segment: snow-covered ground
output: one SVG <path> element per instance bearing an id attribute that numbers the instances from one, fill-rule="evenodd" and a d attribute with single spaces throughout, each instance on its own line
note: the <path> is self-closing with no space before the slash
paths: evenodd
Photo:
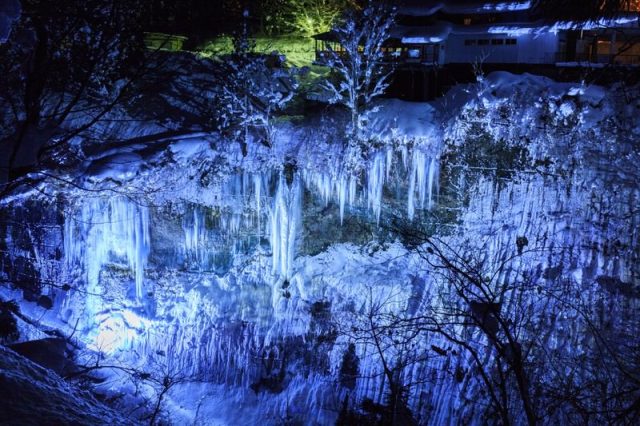
<path id="1" fill-rule="evenodd" d="M 3 394 L 0 403 L 0 423 L 5 424 L 37 425 L 48 424 L 116 424 L 125 425 L 136 423 L 116 411 L 97 401 L 91 393 L 78 387 L 71 385 L 50 370 L 44 368 L 20 356 L 4 346 L 0 346 L 0 375 L 2 382 Z"/>

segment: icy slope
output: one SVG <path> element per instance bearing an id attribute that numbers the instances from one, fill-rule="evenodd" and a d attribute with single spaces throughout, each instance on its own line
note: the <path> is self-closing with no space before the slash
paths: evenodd
<path id="1" fill-rule="evenodd" d="M 3 346 L 0 346 L 0 392 L 2 396 L 0 403 L 0 423 L 7 425 L 35 425 L 54 424 L 58 425 L 83 424 L 89 425 L 112 424 L 130 425 L 137 424 L 99 402 L 87 392 L 73 386 L 63 380 L 54 373 L 35 364 Z"/>

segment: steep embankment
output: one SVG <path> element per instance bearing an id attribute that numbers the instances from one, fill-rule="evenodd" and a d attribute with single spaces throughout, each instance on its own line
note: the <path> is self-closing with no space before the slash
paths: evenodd
<path id="1" fill-rule="evenodd" d="M 0 346 L 0 409 L 0 423 L 7 425 L 43 425 L 47 424 L 66 425 L 76 424 L 87 425 L 97 425 L 116 424 L 121 425 L 136 424 L 120 414 L 99 402 L 88 392 L 70 384 L 50 370 L 43 368 L 3 346 Z"/>

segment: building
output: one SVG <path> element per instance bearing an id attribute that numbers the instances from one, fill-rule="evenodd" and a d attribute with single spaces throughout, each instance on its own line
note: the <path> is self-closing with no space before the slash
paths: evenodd
<path id="1" fill-rule="evenodd" d="M 407 88 L 408 93 L 416 93 L 415 86 L 422 86 L 418 97 L 432 97 L 447 84 L 438 70 L 447 69 L 460 80 L 465 72 L 469 73 L 473 64 L 480 64 L 487 70 L 499 69 L 517 71 L 529 70 L 554 75 L 561 68 L 590 68 L 608 65 L 630 67 L 640 66 L 640 0 L 630 0 L 625 10 L 621 10 L 616 16 L 588 22 L 552 21 L 536 14 L 530 1 L 519 0 L 443 1 L 417 0 L 401 0 L 396 23 L 385 46 L 386 60 L 396 65 L 398 72 L 411 75 L 409 80 L 414 88 Z M 327 45 L 339 51 L 332 33 L 316 35 L 316 59 L 319 64 L 329 55 Z"/>

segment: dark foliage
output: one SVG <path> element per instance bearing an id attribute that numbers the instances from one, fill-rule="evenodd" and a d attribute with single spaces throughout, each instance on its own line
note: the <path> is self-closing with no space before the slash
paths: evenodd
<path id="1" fill-rule="evenodd" d="M 357 356 L 355 349 L 355 344 L 350 343 L 347 349 L 343 355 L 342 365 L 340 371 L 340 384 L 345 387 L 350 389 L 354 389 L 356 384 L 356 380 L 358 376 L 359 372 L 359 359 Z"/>
<path id="2" fill-rule="evenodd" d="M 19 339 L 19 332 L 14 314 L 20 311 L 16 301 L 0 301 L 0 340 L 7 341 L 13 341 Z"/>
<path id="3" fill-rule="evenodd" d="M 65 0 L 59 1 L 27 0 L 23 2 L 23 14 L 16 24 L 7 43 L 0 46 L 0 109 L 0 168 L 0 184 L 11 187 L 12 183 L 34 170 L 34 166 L 49 161 L 64 162 L 63 158 L 54 158 L 58 148 L 64 146 L 75 136 L 90 128 L 129 93 L 133 79 L 141 71 L 144 55 L 143 31 L 140 18 L 145 10 L 145 1 L 99 0 Z M 75 125 L 68 124 L 70 117 L 75 119 Z M 10 188 L 0 188 L 3 194 Z"/>

